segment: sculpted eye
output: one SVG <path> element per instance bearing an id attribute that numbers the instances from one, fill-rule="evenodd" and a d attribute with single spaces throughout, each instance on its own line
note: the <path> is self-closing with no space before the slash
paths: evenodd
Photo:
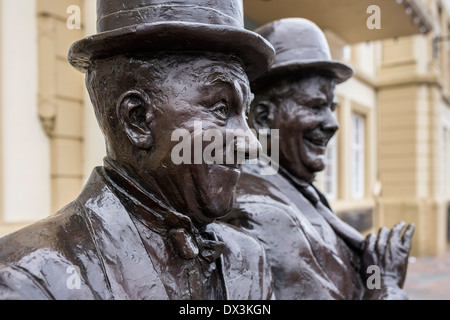
<path id="1" fill-rule="evenodd" d="M 226 120 L 228 117 L 229 112 L 228 107 L 227 101 L 223 99 L 213 105 L 210 109 L 215 115 L 223 120 Z"/>
<path id="2" fill-rule="evenodd" d="M 321 106 L 317 105 L 314 105 L 311 107 L 313 111 L 317 112 L 321 110 Z"/>
<path id="3" fill-rule="evenodd" d="M 327 106 L 327 104 L 315 104 L 317 105 L 312 105 L 311 108 L 313 111 L 317 113 L 318 112 L 319 112 Z"/>

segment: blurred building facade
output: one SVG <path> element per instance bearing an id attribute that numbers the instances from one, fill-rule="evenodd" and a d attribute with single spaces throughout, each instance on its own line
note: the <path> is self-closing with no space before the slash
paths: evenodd
<path id="1" fill-rule="evenodd" d="M 341 6 L 330 0 L 243 0 L 248 29 L 282 17 L 305 17 L 315 22 L 325 31 L 334 57 L 353 66 L 356 72 L 353 78 L 338 87 L 339 107 L 336 112 L 341 128 L 329 148 L 327 170 L 318 177 L 317 184 L 329 197 L 338 215 L 364 233 L 386 226 L 390 227 L 398 221 L 414 222 L 417 226 L 412 254 L 441 254 L 447 247 L 450 197 L 450 41 L 444 41 L 450 35 L 450 9 L 447 0 L 365 0 L 343 1 Z M 94 166 L 101 165 L 105 152 L 104 142 L 84 87 L 83 75 L 72 68 L 67 61 L 67 51 L 73 42 L 95 32 L 96 6 L 94 0 L 1 0 L 0 6 L 0 236 L 6 234 L 57 211 L 75 199 Z M 381 14 L 381 29 L 370 29 L 366 21 L 374 14 L 366 9 L 377 3 Z M 80 26 L 75 21 L 79 12 Z"/>

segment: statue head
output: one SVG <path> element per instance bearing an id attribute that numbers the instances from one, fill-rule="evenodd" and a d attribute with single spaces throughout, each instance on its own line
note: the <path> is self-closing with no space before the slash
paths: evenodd
<path id="1" fill-rule="evenodd" d="M 292 175 L 310 183 L 317 173 L 325 168 L 325 155 L 327 144 L 339 128 L 334 112 L 338 102 L 335 96 L 336 85 L 349 79 L 353 74 L 353 70 L 348 66 L 340 62 L 332 60 L 329 47 L 325 36 L 318 26 L 308 20 L 300 18 L 289 18 L 272 22 L 254 31 L 263 36 L 273 44 L 277 53 L 274 64 L 269 71 L 256 79 L 252 82 L 252 88 L 255 95 L 249 119 L 252 127 L 257 128 L 279 129 L 279 135 L 280 165 Z"/>
<path id="2" fill-rule="evenodd" d="M 194 149 L 194 142 L 207 130 L 212 130 L 223 137 L 224 144 L 227 130 L 248 130 L 246 115 L 253 97 L 248 80 L 257 76 L 271 64 L 274 55 L 273 48 L 264 38 L 243 28 L 242 2 L 234 0 L 224 5 L 223 1 L 189 0 L 182 4 L 166 1 L 98 1 L 98 34 L 84 39 L 74 44 L 69 53 L 69 60 L 74 67 L 86 73 L 86 83 L 98 121 L 106 140 L 108 157 L 124 168 L 129 178 L 142 188 L 151 192 L 177 210 L 191 217 L 196 224 L 207 224 L 228 213 L 234 201 L 234 190 L 241 172 L 238 163 L 208 164 L 203 160 L 200 164 L 193 159 L 209 145 L 200 137 L 200 150 Z M 182 129 L 188 134 L 192 147 L 192 158 L 188 163 L 176 164 L 173 160 L 173 149 L 180 141 L 173 139 L 173 132 Z M 201 126 L 200 133 L 196 128 L 200 122 Z"/>

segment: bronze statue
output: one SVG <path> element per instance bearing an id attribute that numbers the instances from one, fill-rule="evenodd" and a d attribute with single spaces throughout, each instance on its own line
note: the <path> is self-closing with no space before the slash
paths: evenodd
<path id="1" fill-rule="evenodd" d="M 333 112 L 337 105 L 335 94 L 335 86 L 353 76 L 353 70 L 345 64 L 332 60 L 327 41 L 322 31 L 311 21 L 298 18 L 287 18 L 270 23 L 255 30 L 273 44 L 277 53 L 274 63 L 270 71 L 251 83 L 255 97 L 249 117 L 250 126 L 257 130 L 265 129 L 279 129 L 279 172 L 275 175 L 261 175 L 262 161 L 258 166 L 246 165 L 238 184 L 236 206 L 232 213 L 223 219 L 256 237 L 264 244 L 271 267 L 276 299 L 407 299 L 403 288 L 414 226 L 400 223 L 390 231 L 383 227 L 377 236 L 372 234 L 365 239 L 361 234 L 338 218 L 332 211 L 325 197 L 313 184 L 317 172 L 325 169 L 325 153 L 327 144 L 339 128 Z M 370 277 L 376 273 L 371 266 L 378 267 L 380 278 L 379 289 Z"/>
<path id="2" fill-rule="evenodd" d="M 274 58 L 273 47 L 261 36 L 243 28 L 242 2 L 238 0 L 187 0 L 182 3 L 162 0 L 98 0 L 98 34 L 74 43 L 69 53 L 69 61 L 73 66 L 86 74 L 86 82 L 99 124 L 105 136 L 107 151 L 104 166 L 95 169 L 79 197 L 55 215 L 1 239 L 0 244 L 0 299 L 267 299 L 272 297 L 271 278 L 264 251 L 259 243 L 243 232 L 214 220 L 227 214 L 233 205 L 235 187 L 241 172 L 237 164 L 174 164 L 170 155 L 177 142 L 171 139 L 174 130 L 182 128 L 193 135 L 195 122 L 200 121 L 205 129 L 214 129 L 225 135 L 227 129 L 248 129 L 245 115 L 252 98 L 249 81 L 268 69 Z"/>

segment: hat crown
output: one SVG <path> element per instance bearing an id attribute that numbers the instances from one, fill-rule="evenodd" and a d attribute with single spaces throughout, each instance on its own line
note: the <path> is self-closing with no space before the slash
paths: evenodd
<path id="1" fill-rule="evenodd" d="M 287 18 L 272 22 L 254 31 L 268 40 L 274 46 L 276 53 L 276 57 L 273 66 L 275 66 L 289 63 L 291 61 L 297 63 L 302 62 L 306 63 L 314 61 L 331 61 L 332 59 L 327 39 L 321 29 L 315 24 L 307 19 L 299 18 Z"/>
<path id="2" fill-rule="evenodd" d="M 242 28 L 244 27 L 243 5 L 242 0 L 171 0 L 129 0 L 125 1 L 121 0 L 97 0 L 97 32 L 104 32 L 140 24 L 166 22 L 170 21 L 199 23 L 221 25 Z"/>

